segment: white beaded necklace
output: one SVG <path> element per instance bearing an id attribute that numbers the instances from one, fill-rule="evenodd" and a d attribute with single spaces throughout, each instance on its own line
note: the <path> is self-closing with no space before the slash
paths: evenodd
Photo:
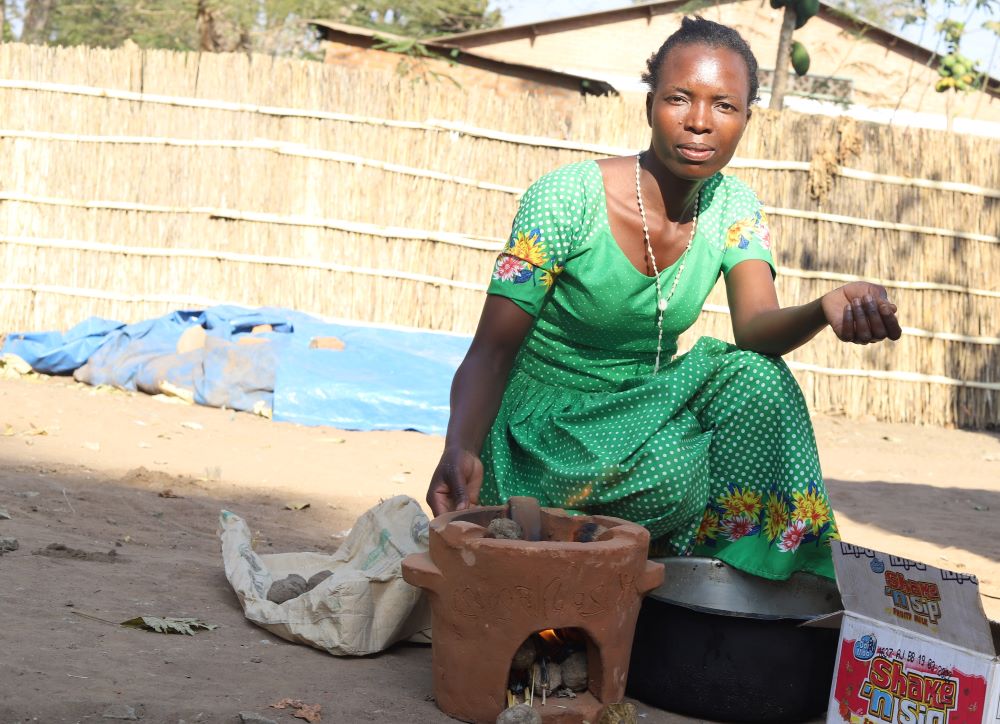
<path id="1" fill-rule="evenodd" d="M 643 231 L 646 247 L 653 269 L 656 287 L 658 315 L 657 320 L 657 328 L 658 332 L 657 349 L 653 373 L 657 373 L 660 365 L 663 331 L 663 319 L 685 266 L 686 257 L 691 247 L 697 226 L 698 216 L 700 208 L 700 188 L 696 201 L 691 232 L 687 245 L 682 255 L 669 292 L 666 297 L 662 296 L 660 273 L 658 269 L 650 240 L 646 216 L 641 192 L 640 175 L 641 166 L 640 162 L 642 154 L 638 154 L 636 158 L 635 175 L 637 200 L 642 222 Z"/>

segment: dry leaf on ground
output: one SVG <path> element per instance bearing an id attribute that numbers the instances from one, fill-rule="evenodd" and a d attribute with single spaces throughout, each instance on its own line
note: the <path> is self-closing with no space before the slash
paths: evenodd
<path id="1" fill-rule="evenodd" d="M 204 623 L 194 618 L 164 618 L 149 616 L 141 616 L 121 622 L 122 626 L 142 629 L 160 633 L 166 633 L 192 635 L 198 630 L 212 630 L 219 627 L 217 625 Z"/>
<path id="2" fill-rule="evenodd" d="M 287 698 L 270 705 L 273 708 L 281 709 L 290 708 L 294 709 L 293 716 L 311 722 L 321 722 L 321 704 L 306 704 L 300 700 L 288 699 Z"/>
<path id="3" fill-rule="evenodd" d="M 307 502 L 297 502 L 293 501 L 285 504 L 284 508 L 288 510 L 298 511 L 306 509 L 311 507 L 311 503 Z"/>

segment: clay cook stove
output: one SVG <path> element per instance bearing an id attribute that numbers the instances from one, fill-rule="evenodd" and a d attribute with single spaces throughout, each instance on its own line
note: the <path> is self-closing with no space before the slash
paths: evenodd
<path id="1" fill-rule="evenodd" d="M 510 507 L 485 507 L 445 514 L 430 523 L 429 552 L 408 556 L 402 564 L 404 580 L 429 592 L 433 621 L 433 676 L 435 701 L 442 711 L 464 721 L 492 724 L 508 704 L 507 687 L 514 653 L 529 636 L 545 629 L 576 629 L 586 637 L 588 685 L 576 698 L 549 698 L 543 707 L 539 696 L 533 704 L 546 724 L 574 724 L 597 721 L 604 706 L 623 700 L 636 620 L 643 595 L 663 583 L 663 564 L 647 561 L 649 537 L 647 529 L 620 519 L 600 516 L 570 516 L 558 509 L 539 509 L 536 501 L 512 498 Z M 505 517 L 516 519 L 524 529 L 524 541 L 486 537 L 491 520 Z M 593 542 L 576 542 L 585 526 L 600 533 Z"/>

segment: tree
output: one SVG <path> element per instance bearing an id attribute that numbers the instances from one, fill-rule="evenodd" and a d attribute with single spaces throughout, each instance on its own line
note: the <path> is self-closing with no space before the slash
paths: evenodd
<path id="1" fill-rule="evenodd" d="M 949 12 L 957 7 L 975 10 L 1000 8 L 1000 0 L 898 0 L 839 0 L 838 5 L 845 15 L 864 18 L 867 23 L 880 25 L 928 23 L 930 5 L 941 5 Z M 792 40 L 792 33 L 817 12 L 819 3 L 814 0 L 770 0 L 771 7 L 777 9 L 784 7 L 784 17 L 780 33 L 770 107 L 779 110 L 783 105 L 787 75 L 784 64 L 790 61 L 798 74 L 804 75 L 809 65 L 808 54 L 804 47 Z M 981 87 L 985 72 L 976 70 L 974 62 L 958 53 L 965 24 L 946 17 L 936 28 L 948 47 L 949 53 L 938 58 L 938 70 L 941 77 L 935 87 L 940 92 L 951 90 L 963 92 Z"/>
<path id="2" fill-rule="evenodd" d="M 783 20 L 779 36 L 779 42 L 775 64 L 769 108 L 777 110 L 782 109 L 787 83 L 786 63 L 790 62 L 798 75 L 803 76 L 809 71 L 810 59 L 806 47 L 791 38 L 795 30 L 804 26 L 809 19 L 819 12 L 819 0 L 770 0 L 771 7 L 775 9 L 784 8 Z"/>
<path id="3" fill-rule="evenodd" d="M 938 72 L 940 77 L 934 88 L 939 92 L 945 92 L 949 90 L 964 91 L 979 88 L 984 75 L 977 72 L 975 66 L 975 62 L 960 54 L 959 47 L 964 30 L 964 24 L 956 21 L 948 20 L 938 25 L 938 31 L 944 36 L 950 52 L 939 60 Z"/>
<path id="4" fill-rule="evenodd" d="M 918 4 L 919 0 L 834 0 L 834 4 L 847 15 L 863 19 L 877 26 L 888 27 L 905 15 L 907 10 Z"/>
<path id="5" fill-rule="evenodd" d="M 21 37 L 25 42 L 48 42 L 59 45 L 87 45 L 103 47 L 117 47 L 132 36 L 142 10 L 142 3 L 130 3 L 123 0 L 77 0 L 73 2 L 55 2 L 48 22 L 47 37 L 43 41 L 35 37 Z"/>
<path id="6" fill-rule="evenodd" d="M 23 30 L 19 39 L 24 42 L 115 47 L 129 39 L 142 47 L 218 51 L 249 50 L 278 54 L 309 55 L 317 50 L 316 36 L 306 21 L 315 18 L 326 18 L 411 37 L 424 37 L 494 27 L 501 22 L 500 12 L 487 10 L 487 0 L 288 0 L 23 0 L 18 10 Z"/>
<path id="7" fill-rule="evenodd" d="M 48 25 L 53 6 L 55 0 L 25 0 L 25 10 L 23 22 L 21 39 L 25 42 L 39 43 L 48 40 Z"/>
<path id="8" fill-rule="evenodd" d="M 994 41 L 989 60 L 986 65 L 987 69 L 992 68 L 993 67 L 993 63 L 997 56 L 998 49 L 1000 49 L 1000 21 L 988 21 L 982 26 L 994 34 Z"/>
<path id="9" fill-rule="evenodd" d="M 346 22 L 413 37 L 424 38 L 496 27 L 503 20 L 499 10 L 488 11 L 488 0 L 369 0 L 368 2 L 352 3 Z"/>

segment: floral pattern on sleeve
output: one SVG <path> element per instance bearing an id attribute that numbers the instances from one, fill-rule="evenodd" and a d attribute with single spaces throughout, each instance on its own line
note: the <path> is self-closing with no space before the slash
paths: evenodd
<path id="1" fill-rule="evenodd" d="M 521 230 L 514 232 L 497 259 L 493 270 L 492 279 L 498 282 L 539 285 L 549 288 L 553 285 L 556 277 L 563 269 L 557 264 L 549 264 L 552 261 L 539 228 L 533 228 L 527 231 Z"/>
<path id="2" fill-rule="evenodd" d="M 726 248 L 737 248 L 743 250 L 748 249 L 753 241 L 766 251 L 771 249 L 771 238 L 766 215 L 762 209 L 758 209 L 754 216 L 738 220 L 728 229 L 726 237 Z"/>

